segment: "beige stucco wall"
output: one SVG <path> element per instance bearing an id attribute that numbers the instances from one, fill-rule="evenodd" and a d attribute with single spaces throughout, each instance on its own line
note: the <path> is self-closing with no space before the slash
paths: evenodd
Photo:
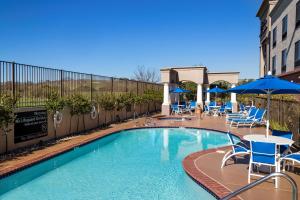
<path id="1" fill-rule="evenodd" d="M 111 115 L 114 121 L 116 119 L 116 115 L 120 116 L 121 120 L 128 118 L 133 118 L 133 107 L 131 112 L 126 112 L 125 109 L 121 111 L 106 112 L 102 110 L 100 112 L 99 124 L 98 121 L 98 116 L 95 120 L 91 118 L 90 113 L 83 116 L 73 116 L 71 121 L 71 116 L 68 108 L 66 108 L 62 111 L 63 115 L 63 119 L 61 123 L 58 127 L 56 133 L 58 138 L 67 136 L 77 131 L 77 123 L 78 125 L 78 131 L 80 132 L 84 131 L 83 118 L 84 116 L 85 120 L 85 130 L 94 129 L 104 124 L 105 120 L 105 114 L 107 123 L 111 123 Z M 39 143 L 41 141 L 47 141 L 55 138 L 54 137 L 53 116 L 48 113 L 48 135 L 46 136 L 15 144 L 14 141 L 14 126 L 10 125 L 11 130 L 8 135 L 8 151 L 11 151 L 15 149 L 32 145 Z M 137 107 L 137 114 L 140 116 L 144 114 L 148 111 L 148 104 L 144 104 Z M 0 130 L 0 153 L 4 153 L 6 146 L 5 141 L 5 137 Z M 18 112 L 39 110 L 42 108 L 24 108 L 16 110 Z M 154 103 L 150 103 L 149 107 L 149 111 L 151 112 L 155 111 L 155 107 Z M 156 107 L 157 111 L 160 110 L 160 104 L 156 102 Z M 71 125 L 71 132 L 69 131 Z"/>
<path id="2" fill-rule="evenodd" d="M 225 81 L 232 84 L 237 84 L 239 79 L 239 72 L 230 72 L 226 73 L 208 73 L 208 83 L 211 84 L 217 81 Z"/>
<path id="3" fill-rule="evenodd" d="M 272 68 L 272 58 L 275 54 L 276 56 L 276 75 L 277 75 L 281 74 L 282 56 L 282 50 L 287 49 L 288 55 L 287 54 L 287 59 L 286 72 L 289 72 L 294 71 L 294 67 L 295 67 L 294 63 L 295 51 L 295 43 L 300 40 L 300 29 L 295 29 L 296 21 L 296 5 L 299 0 L 284 0 L 286 1 L 282 1 L 279 5 L 278 9 L 274 10 L 271 17 L 272 21 L 272 31 L 276 26 L 277 28 L 277 36 L 276 47 L 274 48 L 271 47 L 271 70 Z M 282 41 L 282 20 L 287 14 L 288 16 L 288 26 L 287 37 L 286 39 Z M 271 33 L 271 41 L 273 40 L 273 36 Z"/>

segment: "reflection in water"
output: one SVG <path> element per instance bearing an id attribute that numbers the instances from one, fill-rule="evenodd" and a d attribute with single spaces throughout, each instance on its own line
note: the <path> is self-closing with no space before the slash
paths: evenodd
<path id="1" fill-rule="evenodd" d="M 169 129 L 164 129 L 163 132 L 163 148 L 161 152 L 161 160 L 164 161 L 168 161 L 169 159 L 169 148 L 168 150 L 169 144 Z"/>

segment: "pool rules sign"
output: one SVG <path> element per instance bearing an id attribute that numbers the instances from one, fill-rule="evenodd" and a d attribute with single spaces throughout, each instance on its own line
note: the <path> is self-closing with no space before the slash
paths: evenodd
<path id="1" fill-rule="evenodd" d="M 39 110 L 37 111 L 33 111 L 19 112 L 15 113 L 16 117 L 14 127 L 14 143 L 18 143 L 41 137 L 46 136 L 48 131 L 47 116 L 47 110 Z"/>

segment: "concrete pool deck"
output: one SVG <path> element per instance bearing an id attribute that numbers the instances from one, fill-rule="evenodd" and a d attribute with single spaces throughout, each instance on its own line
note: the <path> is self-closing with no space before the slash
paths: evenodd
<path id="1" fill-rule="evenodd" d="M 228 132 L 228 126 L 225 125 L 224 117 L 203 117 L 202 119 L 192 116 L 192 120 L 182 121 L 159 120 L 155 118 L 146 126 L 145 125 L 147 118 L 140 118 L 136 120 L 131 120 L 123 123 L 111 125 L 109 128 L 96 130 L 89 133 L 68 138 L 61 140 L 54 145 L 51 145 L 44 148 L 27 153 L 23 155 L 16 156 L 8 160 L 2 161 L 0 164 L 0 176 L 4 176 L 32 165 L 79 146 L 115 132 L 126 129 L 148 127 L 190 127 L 211 129 Z M 223 148 L 206 150 L 194 153 L 186 157 L 183 162 L 183 166 L 186 171 L 193 179 L 206 188 L 216 196 L 221 197 L 247 184 L 247 166 L 248 168 L 247 160 L 243 159 L 236 164 L 231 165 L 230 161 L 223 169 L 220 169 L 221 160 L 225 153 L 229 148 L 224 146 Z M 261 185 L 252 190 L 246 192 L 239 197 L 242 199 L 261 199 L 265 198 L 270 199 L 289 199 L 291 196 L 291 190 L 286 181 L 280 181 L 280 188 L 275 190 L 273 182 L 268 182 Z M 231 131 L 235 134 L 241 137 L 241 136 L 252 133 L 259 134 L 264 134 L 266 130 L 262 127 L 258 128 L 232 128 Z M 294 173 L 286 172 L 293 177 L 300 187 L 300 176 Z"/>

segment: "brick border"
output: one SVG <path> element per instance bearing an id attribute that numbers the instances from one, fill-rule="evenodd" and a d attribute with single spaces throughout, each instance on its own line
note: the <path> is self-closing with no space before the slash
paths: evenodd
<path id="1" fill-rule="evenodd" d="M 199 129 L 219 132 L 225 134 L 228 132 L 216 129 L 204 128 L 193 126 L 142 126 L 140 127 L 136 127 L 126 128 L 114 130 L 102 130 L 104 133 L 101 135 L 95 135 L 95 137 L 89 138 L 79 142 L 75 144 L 71 144 L 60 149 L 37 157 L 30 160 L 25 161 L 16 165 L 5 169 L 0 171 L 0 180 L 15 173 L 19 172 L 34 165 L 38 164 L 42 162 L 50 159 L 72 150 L 75 148 L 83 146 L 100 139 L 113 134 L 121 133 L 122 131 L 138 129 L 153 128 L 179 128 L 181 127 L 193 129 Z M 231 192 L 223 185 L 217 182 L 213 179 L 207 175 L 201 172 L 197 169 L 195 164 L 195 160 L 201 156 L 215 151 L 217 150 L 224 149 L 228 148 L 228 146 L 225 147 L 215 148 L 201 151 L 193 153 L 184 158 L 183 162 L 182 160 L 183 167 L 188 176 L 189 176 L 197 183 L 215 197 L 220 199 Z M 232 133 L 240 139 L 242 135 L 236 133 Z M 241 199 L 236 197 L 235 199 Z"/>
<path id="2" fill-rule="evenodd" d="M 217 181 L 206 174 L 200 171 L 199 170 L 196 166 L 195 161 L 200 157 L 207 154 L 212 153 L 218 150 L 224 150 L 228 149 L 229 146 L 224 146 L 226 147 L 215 148 L 201 151 L 193 153 L 184 158 L 182 162 L 183 167 L 185 171 L 194 181 L 200 185 L 207 191 L 217 198 L 220 199 L 232 192 L 232 191 L 222 184 L 218 182 Z M 234 197 L 233 200 L 240 200 L 240 198 L 238 197 Z"/>

